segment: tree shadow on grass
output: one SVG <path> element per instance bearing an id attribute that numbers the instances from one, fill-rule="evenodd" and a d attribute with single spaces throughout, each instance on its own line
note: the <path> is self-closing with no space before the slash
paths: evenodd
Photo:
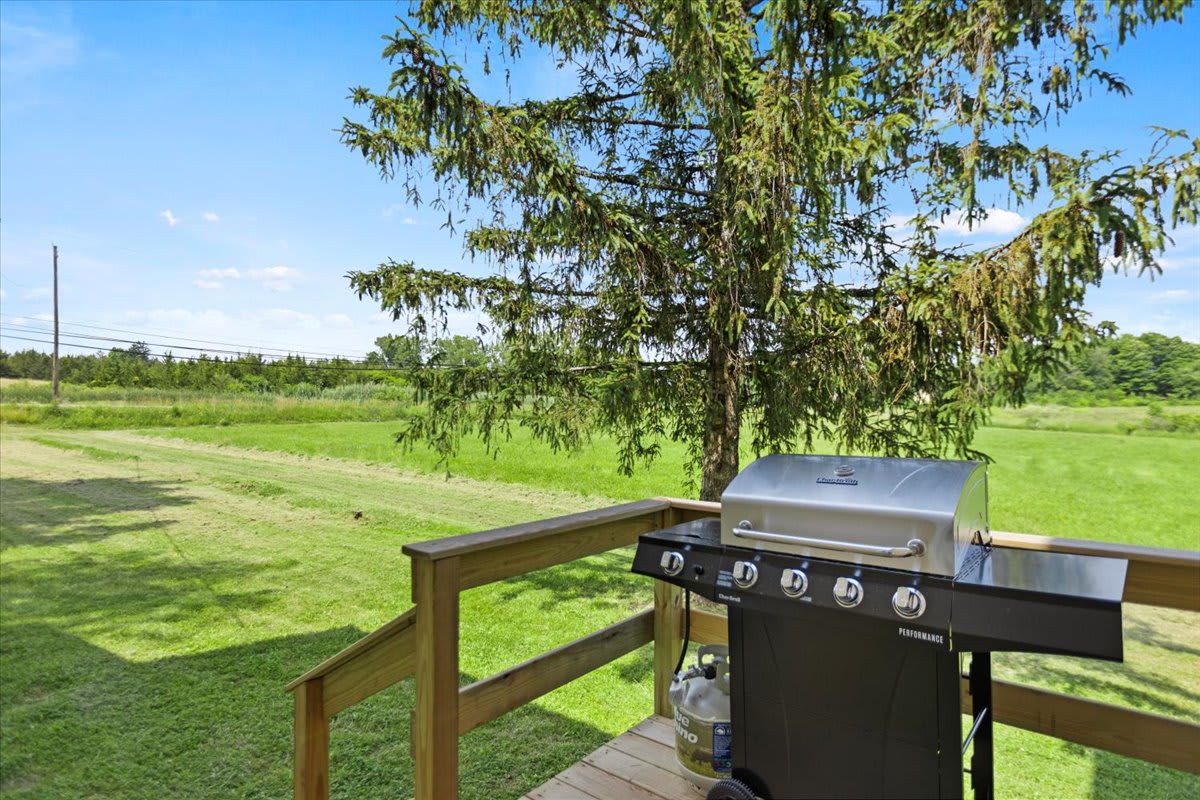
<path id="1" fill-rule="evenodd" d="M 1091 750 L 1071 743 L 1068 748 L 1071 752 L 1089 754 L 1093 762 L 1092 784 L 1088 796 L 1094 800 L 1126 800 L 1130 798 L 1155 798 L 1159 800 L 1190 800 L 1200 796 L 1200 776 L 1101 750 Z"/>
<path id="2" fill-rule="evenodd" d="M 0 787 L 12 798 L 54 797 L 187 798 L 278 798 L 291 794 L 292 698 L 282 690 L 288 681 L 364 635 L 352 627 L 284 637 L 195 654 L 140 663 L 126 660 L 49 624 L 5 624 L 0 659 L 5 675 L 0 704 L 4 724 L 0 730 Z M 516 797 L 548 779 L 612 737 L 588 724 L 526 705 L 460 739 L 461 796 L 465 799 Z M 331 723 L 331 797 L 407 797 L 414 791 L 408 722 L 415 703 L 411 678 L 340 714 Z M 463 685 L 476 678 L 463 674 Z"/>
<path id="3" fill-rule="evenodd" d="M 1200 649 L 1183 642 L 1167 638 L 1163 634 L 1156 626 L 1154 622 L 1147 622 L 1142 616 L 1129 613 L 1125 615 L 1123 620 L 1124 632 L 1127 640 L 1132 639 L 1156 648 L 1192 656 L 1200 656 Z M 1186 611 L 1155 609 L 1158 614 L 1185 615 L 1191 618 L 1191 624 L 1195 624 L 1200 615 Z"/>
<path id="4" fill-rule="evenodd" d="M 1200 695 L 1186 688 L 1183 684 L 1165 677 L 1134 669 L 1127 664 L 1114 664 L 1088 661 L 1085 672 L 1078 672 L 1049 664 L 1040 659 L 1034 663 L 1006 663 L 1020 681 L 1036 685 L 1051 686 L 1054 690 L 1084 697 L 1117 696 L 1121 705 L 1176 717 L 1188 717 L 1193 712 L 1189 706 L 1170 701 L 1169 697 L 1186 698 L 1194 702 L 1200 702 Z"/>
<path id="5" fill-rule="evenodd" d="M 540 607 L 548 608 L 582 599 L 604 598 L 625 603 L 631 608 L 641 608 L 652 602 L 652 582 L 648 579 L 630 572 L 633 551 L 627 548 L 608 552 L 507 579 L 500 584 L 499 595 L 506 602 L 522 597 L 531 589 L 545 593 Z"/>
<path id="6" fill-rule="evenodd" d="M 21 559 L 4 564 L 4 588 L 0 595 L 0 615 L 6 623 L 45 623 L 122 639 L 163 638 L 174 625 L 203 626 L 205 620 L 237 619 L 273 601 L 275 590 L 245 588 L 262 582 L 256 577 L 266 566 L 237 560 L 191 561 L 176 551 L 149 554 L 143 551 L 108 551 L 101 559 L 82 552 L 59 560 Z"/>
<path id="7" fill-rule="evenodd" d="M 6 678 L 0 686 L 0 788 L 10 798 L 96 797 L 135 800 L 284 797 L 291 793 L 292 699 L 282 689 L 290 679 L 364 635 L 352 626 L 282 637 L 195 654 L 144 662 L 126 660 L 48 624 L 5 624 L 0 631 L 0 666 Z M 528 705 L 460 738 L 460 796 L 467 800 L 518 797 L 611 739 L 608 731 Z M 331 798 L 409 797 L 413 791 L 409 722 L 415 699 L 411 678 L 336 716 L 331 725 Z M 1079 795 L 1101 800 L 1125 800 L 1130 797 L 1195 798 L 1200 777 L 1064 742 L 1065 751 L 1094 761 L 1093 785 L 1079 785 Z M 476 676 L 463 674 L 460 683 L 470 683 Z M 628 677 L 641 681 L 641 669 Z"/>
<path id="8" fill-rule="evenodd" d="M 180 482 L 118 478 L 71 479 L 60 481 L 49 481 L 0 477 L 0 505 L 3 509 L 3 523 L 0 527 L 0 549 L 21 546 L 56 546 L 94 542 L 117 534 L 163 528 L 173 520 L 157 518 L 157 510 L 191 504 L 195 499 L 184 492 Z M 133 520 L 111 520 L 112 515 L 148 512 L 148 518 Z"/>

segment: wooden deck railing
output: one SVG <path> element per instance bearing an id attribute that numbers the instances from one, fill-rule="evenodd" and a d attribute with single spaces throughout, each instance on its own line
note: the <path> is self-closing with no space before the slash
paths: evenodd
<path id="1" fill-rule="evenodd" d="M 667 691 L 681 644 L 682 614 L 680 589 L 655 580 L 653 607 L 469 686 L 459 687 L 459 592 L 635 543 L 641 533 L 720 513 L 720 504 L 661 498 L 403 547 L 412 561 L 413 608 L 293 681 L 288 687 L 294 698 L 294 789 L 296 800 L 324 800 L 329 794 L 329 719 L 336 714 L 414 674 L 416 678 L 416 706 L 411 727 L 416 799 L 443 800 L 457 797 L 458 737 L 650 642 L 654 642 L 654 713 L 671 716 Z M 1013 683 L 994 681 L 995 721 L 1200 774 L 1200 725 Z M 994 532 L 994 545 L 1120 557 L 1129 560 L 1125 602 L 1200 611 L 1200 553 Z M 694 642 L 718 643 L 728 640 L 725 617 L 693 608 L 690 633 Z M 964 688 L 964 710 L 971 704 Z"/>

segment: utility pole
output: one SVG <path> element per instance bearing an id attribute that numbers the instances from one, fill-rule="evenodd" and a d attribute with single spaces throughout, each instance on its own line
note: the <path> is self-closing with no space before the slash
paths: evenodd
<path id="1" fill-rule="evenodd" d="M 52 370 L 52 400 L 57 404 L 59 397 L 59 317 L 58 294 L 58 250 L 56 245 L 52 245 L 53 257 L 53 298 L 54 328 Z"/>

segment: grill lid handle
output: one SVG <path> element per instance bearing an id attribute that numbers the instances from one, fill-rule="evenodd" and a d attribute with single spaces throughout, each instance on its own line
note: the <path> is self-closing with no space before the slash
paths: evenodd
<path id="1" fill-rule="evenodd" d="M 780 543 L 874 556 L 893 558 L 918 557 L 923 555 L 926 550 L 925 543 L 920 539 L 915 538 L 908 541 L 905 547 L 890 547 L 808 537 L 796 535 L 753 530 L 751 521 L 742 519 L 731 531 L 735 537 Z"/>

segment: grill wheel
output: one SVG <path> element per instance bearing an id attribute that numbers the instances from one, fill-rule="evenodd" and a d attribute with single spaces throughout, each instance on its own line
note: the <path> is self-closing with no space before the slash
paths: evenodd
<path id="1" fill-rule="evenodd" d="M 731 778 L 727 778 L 718 781 L 712 786 L 707 795 L 707 800 L 756 800 L 756 796 L 749 786 L 739 780 Z"/>

